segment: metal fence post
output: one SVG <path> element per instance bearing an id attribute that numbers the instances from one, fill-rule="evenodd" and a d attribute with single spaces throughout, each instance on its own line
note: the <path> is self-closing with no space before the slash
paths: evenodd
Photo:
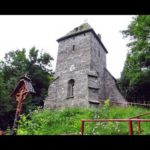
<path id="1" fill-rule="evenodd" d="M 81 135 L 85 134 L 84 133 L 84 122 L 85 121 L 81 120 Z"/>
<path id="2" fill-rule="evenodd" d="M 133 131 L 132 120 L 129 119 L 128 126 L 129 124 L 129 135 L 133 135 Z"/>
<path id="3" fill-rule="evenodd" d="M 138 135 L 140 135 L 140 131 L 141 127 L 140 125 L 140 121 L 141 120 L 137 121 L 138 125 Z M 137 119 L 140 119 L 140 117 L 137 117 Z"/>

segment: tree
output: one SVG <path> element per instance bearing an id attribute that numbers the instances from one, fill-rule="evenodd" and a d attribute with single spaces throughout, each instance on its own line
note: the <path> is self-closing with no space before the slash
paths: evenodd
<path id="1" fill-rule="evenodd" d="M 6 118 L 9 120 L 0 122 L 0 129 L 2 125 L 3 126 L 7 126 L 13 122 L 15 110 L 17 105 L 15 99 L 10 96 L 15 87 L 15 86 L 18 82 L 20 78 L 26 74 L 29 74 L 32 81 L 32 84 L 37 94 L 33 97 L 28 97 L 24 102 L 23 107 L 23 111 L 24 113 L 28 113 L 31 109 L 33 105 L 39 106 L 43 105 L 43 101 L 47 95 L 48 88 L 49 84 L 53 77 L 53 73 L 51 67 L 51 61 L 54 59 L 47 53 L 43 53 L 34 47 L 32 47 L 29 51 L 29 52 L 28 56 L 26 53 L 26 49 L 17 50 L 8 52 L 9 53 L 5 54 L 4 60 L 0 62 L 0 91 L 1 89 L 0 98 L 0 117 L 2 118 Z M 8 116 L 6 115 L 9 114 Z"/>
<path id="2" fill-rule="evenodd" d="M 0 128 L 3 130 L 12 122 L 10 121 L 12 118 L 11 114 L 13 110 L 14 103 L 12 103 L 11 99 L 10 99 L 8 91 L 6 89 L 6 84 L 5 84 L 3 79 L 2 72 L 0 72 L 0 92 L 1 90 L 0 95 Z"/>
<path id="3" fill-rule="evenodd" d="M 150 100 L 150 51 L 150 16 L 148 15 L 139 15 L 135 17 L 134 17 L 132 21 L 129 25 L 127 30 L 122 31 L 122 32 L 125 38 L 130 37 L 130 42 L 126 45 L 129 47 L 129 51 L 127 55 L 126 61 L 122 72 L 120 81 L 119 82 L 120 87 L 122 92 L 129 101 L 138 101 L 137 98 L 139 98 L 139 102 L 146 101 Z"/>

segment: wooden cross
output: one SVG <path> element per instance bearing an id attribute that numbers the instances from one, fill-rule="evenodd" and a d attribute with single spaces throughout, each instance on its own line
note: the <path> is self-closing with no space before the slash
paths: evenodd
<path id="1" fill-rule="evenodd" d="M 17 101 L 18 102 L 16 111 L 15 116 L 15 117 L 12 130 L 11 135 L 14 135 L 15 134 L 15 130 L 17 127 L 17 121 L 19 118 L 20 112 L 21 114 L 22 108 L 23 100 L 27 98 L 25 97 L 27 97 L 29 93 L 33 93 L 35 94 L 34 88 L 32 87 L 31 80 L 27 77 L 22 77 L 19 83 L 12 94 L 13 97 L 14 95 Z"/>

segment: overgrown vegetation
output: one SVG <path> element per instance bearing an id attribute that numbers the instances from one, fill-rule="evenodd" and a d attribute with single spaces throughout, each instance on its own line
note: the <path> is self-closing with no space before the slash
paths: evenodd
<path id="1" fill-rule="evenodd" d="M 104 106 L 99 108 L 100 109 L 88 108 L 68 108 L 57 110 L 46 110 L 48 109 L 42 110 L 38 109 L 26 116 L 24 115 L 21 116 L 21 120 L 19 122 L 19 127 L 17 131 L 17 135 L 79 135 L 80 133 L 81 121 L 79 120 L 84 119 L 94 119 L 121 118 L 127 118 L 144 113 L 148 111 L 147 109 L 130 106 L 125 108 L 121 107 L 114 107 L 116 106 L 111 107 L 110 108 L 109 103 L 105 103 L 105 105 Z M 110 122 L 108 123 L 102 122 L 104 123 L 85 123 L 85 134 L 88 135 L 128 135 L 128 123 L 114 123 Z M 141 134 L 150 134 L 150 123 L 141 123 Z M 133 123 L 134 130 L 134 134 L 138 134 L 137 131 L 137 123 Z M 149 118 L 149 116 L 144 116 L 146 117 L 141 117 L 144 118 Z"/>

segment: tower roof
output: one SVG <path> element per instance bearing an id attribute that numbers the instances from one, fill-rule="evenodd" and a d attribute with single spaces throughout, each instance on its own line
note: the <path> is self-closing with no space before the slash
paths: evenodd
<path id="1" fill-rule="evenodd" d="M 73 30 L 66 34 L 66 36 L 71 35 L 73 35 L 77 33 L 82 32 L 93 28 L 87 23 L 84 23 L 79 26 L 73 29 Z"/>
<path id="2" fill-rule="evenodd" d="M 76 27 L 65 35 L 65 36 L 62 37 L 57 40 L 58 42 L 67 38 L 71 37 L 75 35 L 82 34 L 80 33 L 86 32 L 92 30 L 93 30 L 91 26 L 87 23 L 84 23 L 80 25 L 81 26 Z"/>
<path id="3" fill-rule="evenodd" d="M 105 47 L 102 42 L 99 34 L 97 35 L 91 26 L 87 23 L 84 23 L 80 25 L 81 26 L 76 27 L 65 35 L 65 36 L 62 37 L 57 40 L 58 42 L 64 40 L 73 36 L 81 34 L 87 32 L 91 31 L 95 36 L 100 43 L 104 49 L 106 53 L 108 53 L 107 49 Z"/>

